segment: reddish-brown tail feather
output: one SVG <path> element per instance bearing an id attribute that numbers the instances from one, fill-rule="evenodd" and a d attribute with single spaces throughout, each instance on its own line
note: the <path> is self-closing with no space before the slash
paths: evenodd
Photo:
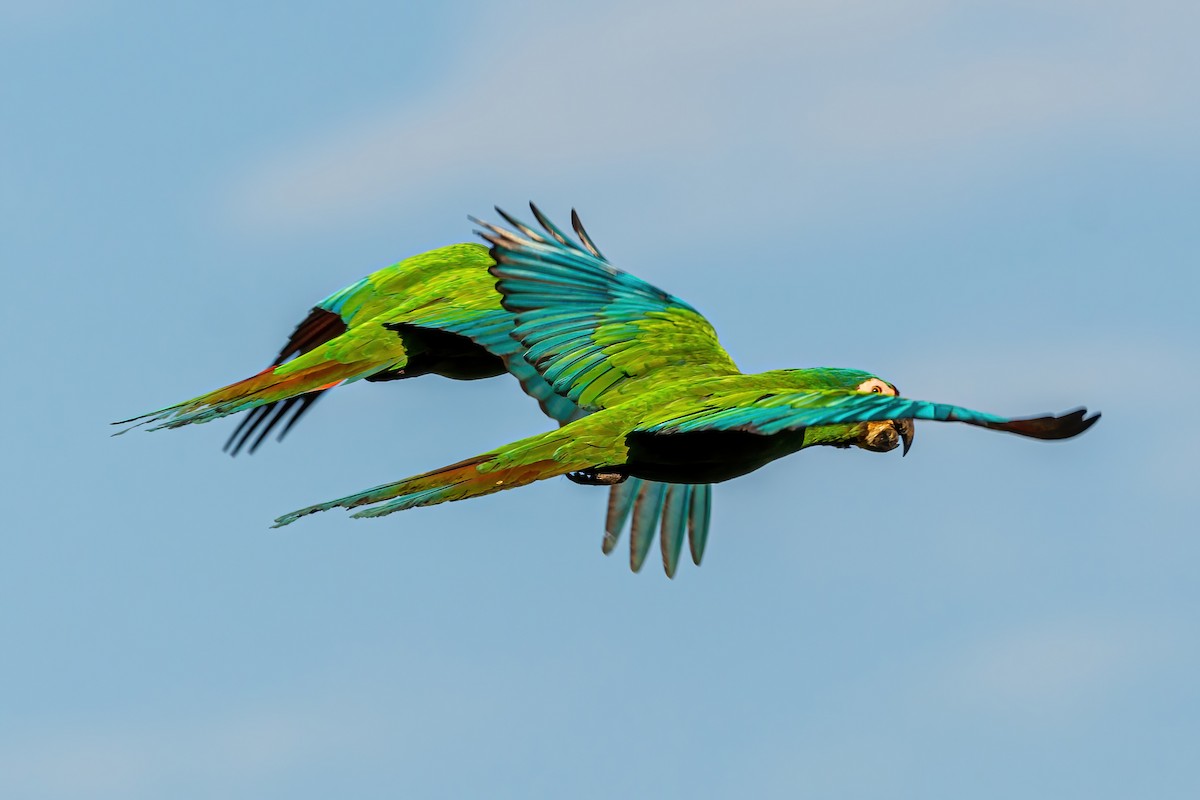
<path id="1" fill-rule="evenodd" d="M 540 480 L 565 474 L 584 467 L 548 459 L 501 468 L 488 467 L 499 456 L 496 452 L 471 458 L 439 469 L 342 498 L 318 504 L 283 515 L 275 521 L 275 527 L 284 526 L 306 515 L 335 508 L 352 508 L 382 503 L 354 514 L 355 517 L 376 517 L 411 508 L 476 497 L 529 484 Z"/>
<path id="2" fill-rule="evenodd" d="M 189 424 L 202 423 L 272 403 L 327 389 L 349 380 L 365 377 L 391 365 L 364 362 L 346 363 L 335 361 L 324 361 L 302 369 L 289 368 L 290 364 L 269 368 L 249 378 L 178 404 L 115 424 L 153 425 L 153 429 L 174 428 Z"/>

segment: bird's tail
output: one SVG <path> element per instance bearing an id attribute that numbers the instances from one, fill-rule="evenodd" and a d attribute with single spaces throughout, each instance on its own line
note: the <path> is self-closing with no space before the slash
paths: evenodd
<path id="1" fill-rule="evenodd" d="M 499 451 L 477 456 L 439 469 L 338 499 L 310 506 L 284 515 L 275 520 L 275 527 L 281 527 L 310 514 L 335 508 L 352 508 L 374 505 L 354 514 L 356 518 L 377 517 L 412 508 L 471 498 L 521 486 L 591 466 L 583 463 L 565 463 L 546 456 L 548 448 L 520 448 L 530 455 L 523 459 L 504 456 L 523 443 Z"/>
<path id="2" fill-rule="evenodd" d="M 322 357 L 319 349 L 293 360 L 269 368 L 246 379 L 177 404 L 113 424 L 130 426 L 119 433 L 144 425 L 151 425 L 151 430 L 174 428 L 195 423 L 202 423 L 254 408 L 319 392 L 349 381 L 363 378 L 396 366 L 392 362 L 373 359 L 351 359 L 339 360 Z"/>

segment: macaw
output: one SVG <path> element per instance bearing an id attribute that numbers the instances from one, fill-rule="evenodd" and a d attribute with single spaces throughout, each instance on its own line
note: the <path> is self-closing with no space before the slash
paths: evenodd
<path id="1" fill-rule="evenodd" d="M 378 517 L 402 510 L 485 495 L 564 474 L 581 483 L 605 485 L 637 480 L 701 486 L 744 475 L 778 458 L 812 446 L 857 447 L 879 453 L 912 446 L 915 420 L 955 421 L 1038 439 L 1066 439 L 1084 432 L 1101 417 L 1082 408 L 1055 416 L 1007 418 L 951 405 L 902 398 L 894 384 L 861 370 L 833 368 L 775 370 L 758 374 L 742 374 L 720 344 L 713 326 L 686 302 L 610 265 L 572 212 L 578 245 L 530 204 L 544 235 L 497 209 L 512 230 L 473 219 L 490 248 L 503 307 L 517 318 L 513 334 L 524 347 L 523 355 L 555 392 L 589 413 L 552 431 L 525 438 L 442 468 L 286 514 L 276 520 L 277 528 L 320 510 L 367 507 L 352 516 Z M 682 551 L 681 518 L 691 510 L 694 496 L 686 490 L 667 496 L 662 491 L 640 498 L 633 515 L 662 513 L 662 552 L 669 572 Z"/>
<path id="2" fill-rule="evenodd" d="M 564 424 L 587 413 L 578 404 L 557 394 L 522 356 L 523 346 L 511 336 L 516 318 L 501 306 L 495 278 L 487 271 L 494 263 L 482 243 L 460 243 L 417 255 L 375 272 L 318 303 L 296 329 L 270 366 L 254 376 L 198 397 L 118 424 L 151 425 L 153 430 L 206 422 L 243 411 L 249 412 L 229 438 L 224 448 L 235 455 L 245 448 L 252 453 L 275 428 L 281 439 L 326 390 L 355 380 L 387 381 L 433 374 L 460 380 L 483 379 L 510 372 L 550 418 Z M 630 523 L 630 566 L 640 571 L 659 522 L 658 507 L 664 498 L 687 497 L 688 514 L 661 519 L 666 525 L 688 529 L 693 563 L 700 564 L 706 544 L 711 512 L 711 487 L 667 485 L 634 479 L 611 490 L 602 549 L 612 553 L 635 504 L 638 510 Z M 673 576 L 676 564 L 672 561 L 667 572 Z"/>

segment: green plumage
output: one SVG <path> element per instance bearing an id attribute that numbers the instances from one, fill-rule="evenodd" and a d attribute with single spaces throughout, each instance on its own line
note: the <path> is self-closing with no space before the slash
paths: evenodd
<path id="1" fill-rule="evenodd" d="M 512 334 L 516 318 L 502 307 L 490 269 L 495 263 L 484 245 L 463 242 L 420 254 L 375 272 L 319 302 L 297 328 L 269 368 L 245 380 L 120 424 L 148 425 L 153 430 L 206 422 L 241 412 L 248 412 L 226 445 L 235 454 L 246 447 L 252 453 L 276 428 L 281 439 L 322 393 L 335 386 L 360 380 L 389 381 L 433 374 L 464 381 L 511 373 L 550 417 L 561 423 L 580 417 L 588 410 L 557 394 L 523 356 L 525 348 Z M 641 517 L 634 523 L 639 542 L 653 537 L 658 518 Z M 683 522 L 701 533 L 693 559 L 699 564 L 708 522 L 690 517 Z M 704 486 L 688 490 L 710 503 L 710 487 Z M 659 488 L 647 482 L 640 491 L 656 493 Z M 632 563 L 634 570 L 640 569 L 644 550 Z M 606 541 L 619 532 L 606 525 Z M 674 574 L 676 564 L 663 562 L 669 574 Z M 670 536 L 681 524 L 672 518 Z"/>
<path id="2" fill-rule="evenodd" d="M 1061 416 L 1009 419 L 954 406 L 900 398 L 893 385 L 863 371 L 835 368 L 777 370 L 755 375 L 741 374 L 721 347 L 711 325 L 686 303 L 606 263 L 574 215 L 573 224 L 583 246 L 573 243 L 534 209 L 549 239 L 500 212 L 516 231 L 479 222 L 489 243 L 504 307 L 516 316 L 514 335 L 525 346 L 524 356 L 559 394 L 595 412 L 552 431 L 526 438 L 449 467 L 284 515 L 277 526 L 327 508 L 372 506 L 355 516 L 381 516 L 400 510 L 487 494 L 568 473 L 585 482 L 604 483 L 622 479 L 677 484 L 703 484 L 735 478 L 800 449 L 819 445 L 885 451 L 912 443 L 912 419 L 955 421 L 1041 439 L 1069 438 L 1089 428 L 1098 418 L 1080 410 Z M 663 559 L 669 571 L 682 541 L 677 518 L 687 506 L 694 521 L 708 516 L 703 500 L 673 496 L 664 490 L 641 491 L 636 499 L 619 488 L 611 495 L 609 521 L 619 524 L 632 512 L 635 531 L 645 531 L 638 518 L 663 516 Z M 650 545 L 636 532 L 631 543 L 635 559 L 642 557 Z"/>
<path id="3" fill-rule="evenodd" d="M 1042 440 L 1079 435 L 1099 418 L 1079 410 L 1060 416 L 1010 419 L 950 405 L 899 398 L 895 386 L 860 370 L 832 368 L 777 370 L 754 375 L 742 374 L 722 347 L 711 324 L 689 304 L 608 264 L 573 213 L 577 244 L 533 208 L 545 235 L 502 213 L 513 229 L 479 223 L 490 246 L 458 244 L 421 254 L 374 273 L 315 305 L 268 369 L 235 384 L 130 421 L 157 429 L 204 422 L 243 411 L 250 412 L 229 442 L 230 450 L 253 449 L 289 416 L 281 437 L 324 391 L 342 383 L 401 379 L 430 374 L 469 380 L 509 372 L 561 427 L 511 443 L 453 465 L 286 514 L 275 522 L 282 526 L 308 514 L 342 506 L 365 518 L 488 494 L 565 474 L 578 483 L 612 485 L 603 548 L 610 553 L 629 519 L 631 568 L 638 570 L 649 552 L 656 528 L 665 572 L 674 575 L 686 537 L 693 562 L 700 564 L 709 531 L 712 483 L 744 475 L 776 459 L 813 446 L 854 447 L 881 452 L 912 444 L 914 419 L 961 422 Z"/>
<path id="4" fill-rule="evenodd" d="M 278 518 L 280 526 L 316 511 L 384 503 L 363 516 L 381 516 L 399 510 L 492 493 L 571 472 L 616 473 L 645 480 L 672 483 L 706 483 L 723 481 L 749 473 L 771 461 L 812 445 L 869 447 L 870 422 L 917 418 L 960 421 L 1025 434 L 1026 420 L 1010 420 L 943 404 L 932 404 L 855 391 L 855 387 L 872 378 L 868 373 L 836 369 L 797 369 L 750 375 L 720 376 L 680 386 L 659 387 L 551 431 L 514 442 L 467 461 L 471 468 L 457 473 L 453 492 L 441 492 L 427 480 L 432 473 L 380 487 L 367 493 L 313 506 Z M 758 417 L 774 420 L 780 408 L 816 415 L 817 422 L 807 423 L 805 416 L 766 435 L 756 423 Z M 1039 419 L 1063 424 L 1054 434 L 1076 435 L 1095 421 L 1075 412 L 1064 417 Z M 745 418 L 729 420 L 729 411 L 745 412 Z M 662 500 L 656 491 L 647 502 L 657 506 Z M 825 422 L 825 414 L 836 414 L 837 422 Z M 878 410 L 881 400 L 895 401 Z M 635 549 L 647 547 L 643 542 L 634 542 Z M 1034 438 L 1065 438 L 1055 435 Z"/>
<path id="5" fill-rule="evenodd" d="M 483 246 L 468 243 L 453 245 L 424 253 L 377 271 L 317 304 L 273 365 L 257 375 L 184 402 L 118 424 L 135 423 L 157 429 L 204 422 L 275 403 L 305 393 L 319 393 L 332 386 L 367 378 L 395 378 L 437 373 L 460 379 L 490 377 L 505 372 L 502 355 L 489 354 L 478 341 L 491 335 L 508 345 L 512 318 L 502 309 L 487 269 L 494 263 Z M 446 332 L 462 337 L 456 348 L 445 348 L 445 338 L 435 339 L 431 335 Z"/>

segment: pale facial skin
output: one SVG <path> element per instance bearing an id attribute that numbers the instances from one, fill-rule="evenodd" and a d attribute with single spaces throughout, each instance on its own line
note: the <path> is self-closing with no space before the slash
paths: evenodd
<path id="1" fill-rule="evenodd" d="M 868 422 L 865 441 L 859 444 L 861 448 L 876 452 L 887 452 L 896 448 L 903 439 L 904 445 L 904 454 L 906 454 L 912 443 L 914 431 L 913 420 L 891 420 Z M 867 393 L 875 393 L 898 397 L 898 391 L 895 386 L 877 378 L 870 378 L 856 387 L 856 391 Z"/>

